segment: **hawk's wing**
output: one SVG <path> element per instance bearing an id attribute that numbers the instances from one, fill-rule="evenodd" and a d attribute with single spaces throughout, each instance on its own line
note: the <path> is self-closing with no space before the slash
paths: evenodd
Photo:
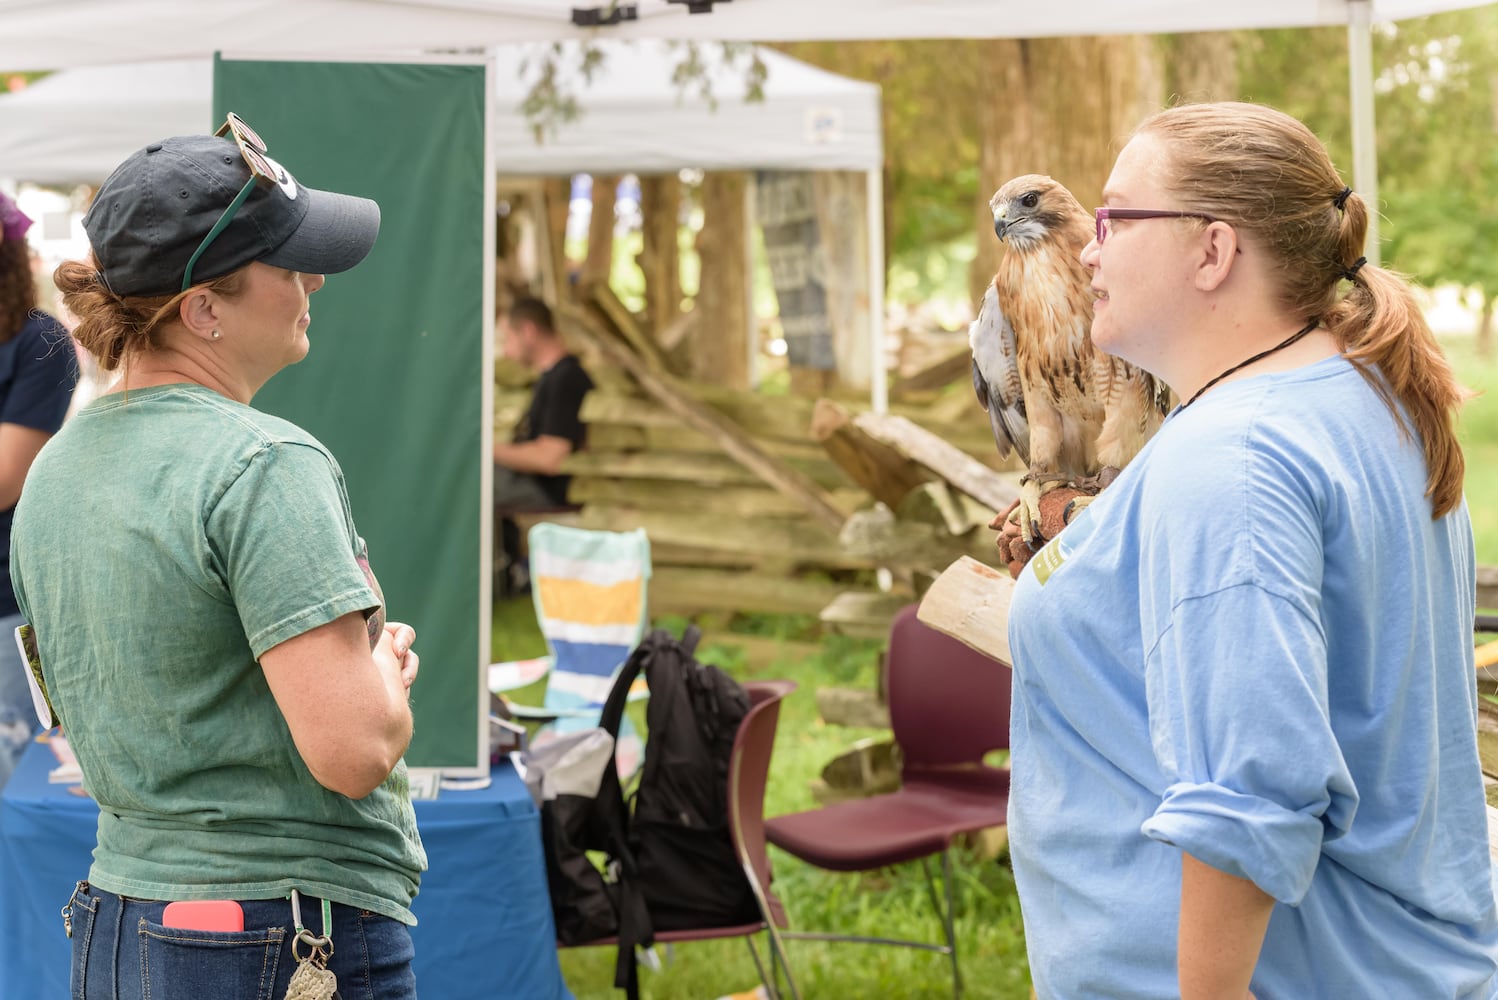
<path id="1" fill-rule="evenodd" d="M 989 284 L 977 317 L 970 326 L 969 337 L 973 360 L 973 383 L 980 403 L 987 412 L 1000 457 L 1007 456 L 1012 448 L 1027 465 L 1030 459 L 1030 437 L 1018 365 L 1015 331 L 1001 309 L 996 288 Z"/>

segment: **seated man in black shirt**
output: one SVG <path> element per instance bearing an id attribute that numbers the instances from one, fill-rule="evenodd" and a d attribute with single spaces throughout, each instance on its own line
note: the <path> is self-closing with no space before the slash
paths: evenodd
<path id="1" fill-rule="evenodd" d="M 566 505 L 570 477 L 560 473 L 563 461 L 585 443 L 586 428 L 579 416 L 583 398 L 594 384 L 575 356 L 569 354 L 555 331 L 550 308 L 538 298 L 521 298 L 509 308 L 503 324 L 503 348 L 505 356 L 539 373 L 528 412 L 516 429 L 513 442 L 494 444 L 494 504 L 501 511 L 538 510 Z"/>
<path id="2" fill-rule="evenodd" d="M 501 594 L 523 593 L 528 587 L 528 573 L 524 564 L 519 528 L 509 514 L 564 507 L 571 477 L 560 472 L 563 461 L 585 443 L 586 428 L 580 418 L 581 403 L 594 384 L 576 357 L 568 353 L 555 330 L 550 308 L 538 298 L 520 298 L 510 307 L 503 321 L 503 354 L 539 373 L 527 413 L 515 430 L 513 442 L 494 443 L 494 505 L 497 516 L 496 589 Z"/>

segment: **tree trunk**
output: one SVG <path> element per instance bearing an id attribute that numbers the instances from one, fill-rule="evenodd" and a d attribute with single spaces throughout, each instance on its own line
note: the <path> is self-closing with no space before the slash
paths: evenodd
<path id="1" fill-rule="evenodd" d="M 992 39 L 980 43 L 980 90 L 986 97 L 979 110 L 980 176 L 975 208 L 977 250 L 970 273 L 970 290 L 976 303 L 994 273 L 1003 247 L 995 237 L 989 199 L 1006 180 L 1027 173 L 1046 173 L 1069 189 L 1086 210 L 1095 206 L 1122 141 L 1145 114 L 1159 106 L 1163 84 L 1154 42 L 1149 36 Z M 1090 80 L 1088 87 L 1076 87 L 1075 80 Z"/>
<path id="2" fill-rule="evenodd" d="M 569 263 L 565 249 L 566 227 L 570 204 L 571 181 L 569 177 L 546 178 L 543 184 L 543 215 L 548 273 L 544 276 L 542 297 L 552 305 L 572 299 Z"/>
<path id="3" fill-rule="evenodd" d="M 594 282 L 608 283 L 612 269 L 616 193 L 619 183 L 619 176 L 594 176 L 592 188 L 592 204 L 586 257 L 580 273 L 579 284 L 584 287 Z"/>
<path id="4" fill-rule="evenodd" d="M 642 249 L 636 258 L 645 282 L 646 320 L 651 337 L 657 337 L 681 316 L 682 293 L 680 273 L 678 235 L 682 188 L 679 177 L 674 174 L 641 177 Z"/>
<path id="5" fill-rule="evenodd" d="M 870 384 L 871 361 L 870 336 L 869 242 L 867 228 L 868 193 L 865 175 L 857 171 L 818 172 L 813 178 L 819 239 L 823 263 L 823 278 L 836 363 L 836 378 L 817 387 L 818 394 L 825 394 L 835 384 L 867 391 Z"/>
<path id="6" fill-rule="evenodd" d="M 749 387 L 748 346 L 749 329 L 746 189 L 748 176 L 741 172 L 707 172 L 701 186 L 703 224 L 695 242 L 700 261 L 700 284 L 695 306 L 699 316 L 692 338 L 691 369 L 694 380 L 736 388 Z"/>
<path id="7" fill-rule="evenodd" d="M 1483 290 L 1483 295 L 1475 341 L 1476 350 L 1479 357 L 1486 359 L 1491 357 L 1492 353 L 1493 327 L 1495 300 L 1494 296 Z"/>
<path id="8" fill-rule="evenodd" d="M 1239 94 L 1237 48 L 1231 32 L 1191 32 L 1177 36 L 1170 64 L 1171 74 L 1170 90 L 1182 101 L 1190 103 L 1238 99 Z"/>

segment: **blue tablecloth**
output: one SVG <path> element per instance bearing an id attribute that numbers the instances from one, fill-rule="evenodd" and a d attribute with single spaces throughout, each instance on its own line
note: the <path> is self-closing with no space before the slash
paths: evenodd
<path id="1" fill-rule="evenodd" d="M 438 799 L 415 802 L 416 817 L 430 865 L 413 908 L 420 924 L 412 929 L 418 990 L 424 1000 L 571 1000 L 558 965 L 536 807 L 513 769 L 506 763 L 493 769 L 491 786 L 480 791 L 442 791 Z M 64 935 L 60 912 L 76 881 L 86 877 L 96 834 L 97 807 L 93 800 L 47 782 L 47 771 L 57 763 L 46 745 L 32 744 L 0 797 L 0 997 L 33 1000 L 64 1000 L 68 996 L 69 942 Z"/>

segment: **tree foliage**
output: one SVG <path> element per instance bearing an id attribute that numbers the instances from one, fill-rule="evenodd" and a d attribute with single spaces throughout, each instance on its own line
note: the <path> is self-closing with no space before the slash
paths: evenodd
<path id="1" fill-rule="evenodd" d="M 1375 106 L 1383 260 L 1428 285 L 1451 282 L 1480 289 L 1486 300 L 1498 295 L 1498 257 L 1492 253 L 1498 233 L 1498 9 L 1491 6 L 1380 26 L 1374 34 Z M 1327 146 L 1344 177 L 1351 183 L 1351 119 L 1346 31 L 1341 28 L 1241 33 L 1239 51 L 1245 98 L 1271 104 L 1306 121 Z"/>

